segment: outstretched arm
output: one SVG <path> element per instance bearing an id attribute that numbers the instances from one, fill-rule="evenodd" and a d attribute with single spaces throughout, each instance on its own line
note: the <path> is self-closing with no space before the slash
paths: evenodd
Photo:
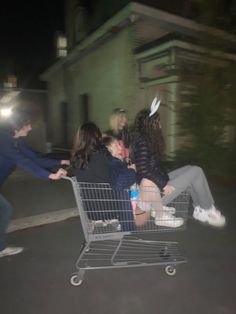
<path id="1" fill-rule="evenodd" d="M 48 169 L 53 168 L 57 168 L 61 166 L 62 165 L 70 165 L 70 161 L 68 160 L 60 160 L 49 158 L 43 157 L 39 154 L 30 149 L 23 140 L 19 140 L 18 144 L 18 148 L 19 150 L 22 154 L 36 163 L 41 167 Z"/>
<path id="2" fill-rule="evenodd" d="M 2 138 L 1 141 L 2 147 L 4 147 L 3 151 L 1 151 L 1 154 L 6 156 L 5 157 L 13 161 L 13 163 L 27 171 L 38 177 L 42 179 L 50 179 L 51 172 L 46 169 L 38 164 L 38 163 L 31 159 L 26 155 L 24 155 L 18 147 L 15 147 L 13 141 L 10 141 L 9 138 Z M 58 176 L 66 174 L 66 170 L 62 169 L 58 172 Z M 52 176 L 51 179 L 55 179 L 58 177 L 56 176 Z M 57 166 L 60 166 L 60 162 L 61 161 L 57 162 Z"/>

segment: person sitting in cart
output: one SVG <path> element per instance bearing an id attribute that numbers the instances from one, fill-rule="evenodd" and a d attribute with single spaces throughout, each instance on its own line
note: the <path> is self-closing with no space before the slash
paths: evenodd
<path id="1" fill-rule="evenodd" d="M 218 209 L 216 209 L 214 200 L 211 193 L 207 180 L 203 171 L 200 167 L 188 165 L 167 173 L 161 162 L 161 157 L 163 153 L 164 143 L 158 109 L 160 102 L 155 97 L 150 109 L 144 109 L 137 113 L 134 123 L 134 134 L 132 141 L 132 157 L 137 169 L 137 178 L 139 183 L 144 178 L 149 179 L 152 183 L 153 187 L 163 192 L 162 203 L 165 205 L 173 200 L 185 190 L 189 191 L 192 198 L 194 207 L 193 218 L 200 221 L 216 227 L 223 227 L 225 224 L 225 218 Z M 165 215 L 169 216 L 173 214 L 166 212 Z M 155 219 L 159 219 L 158 215 Z"/>
<path id="2" fill-rule="evenodd" d="M 55 160 L 41 157 L 29 148 L 24 141 L 23 138 L 27 136 L 32 129 L 31 122 L 29 114 L 18 109 L 14 109 L 11 115 L 6 122 L 4 126 L 1 126 L 0 135 L 0 187 L 7 178 L 15 169 L 18 166 L 40 178 L 48 180 L 58 180 L 62 176 L 67 174 L 66 170 L 62 169 L 60 165 L 68 165 L 70 164 L 69 160 Z M 6 230 L 11 216 L 12 210 L 10 203 L 0 193 L 0 257 L 18 254 L 23 251 L 23 247 L 14 247 L 6 245 Z M 52 168 L 60 168 L 54 173 L 48 170 Z"/>
<path id="3" fill-rule="evenodd" d="M 121 147 L 117 139 L 111 136 L 106 136 L 108 137 L 103 137 L 102 141 L 107 148 L 111 154 L 113 158 L 110 158 L 110 170 L 111 186 L 116 190 L 129 190 L 131 186 L 135 186 L 136 182 L 136 168 L 134 164 L 128 164 L 124 161 Z M 150 212 L 144 211 L 137 206 L 132 204 L 135 223 L 138 226 L 143 225 L 149 220 L 150 216 Z"/>
<path id="4" fill-rule="evenodd" d="M 104 137 L 103 142 L 113 157 L 111 161 L 111 168 L 110 172 L 111 174 L 112 186 L 116 189 L 131 189 L 131 195 L 132 193 L 132 187 L 134 188 L 137 194 L 136 196 L 136 200 L 133 205 L 134 213 L 134 217 L 136 225 L 142 225 L 149 221 L 151 216 L 155 218 L 158 214 L 160 219 L 155 219 L 155 224 L 159 226 L 169 227 L 176 228 L 181 226 L 185 221 L 180 217 L 174 217 L 175 209 L 174 207 L 163 206 L 160 193 L 157 188 L 153 189 L 152 182 L 144 177 L 138 186 L 136 183 L 136 168 L 135 164 L 128 164 L 124 161 L 121 153 L 121 149 L 118 141 L 113 137 Z M 163 217 L 166 212 L 172 212 L 171 218 L 163 219 Z M 131 199 L 132 201 L 132 194 Z"/>
<path id="5" fill-rule="evenodd" d="M 112 188 L 113 184 L 110 171 L 112 159 L 114 159 L 106 147 L 102 142 L 102 133 L 95 123 L 91 122 L 88 122 L 81 125 L 75 137 L 71 160 L 72 167 L 74 168 L 74 174 L 76 177 L 78 182 L 101 183 L 108 183 Z M 104 195 L 103 196 L 104 200 L 98 200 L 99 204 L 97 204 L 98 210 L 94 210 L 96 207 L 92 199 L 96 197 L 92 193 L 88 194 L 91 201 L 84 204 L 89 219 L 96 220 L 119 219 L 123 231 L 126 230 L 132 230 L 135 228 L 131 203 L 126 201 L 129 200 L 129 193 L 125 191 L 122 194 L 122 198 L 117 210 L 112 210 L 111 207 L 117 208 L 116 205 L 115 199 L 118 199 L 121 194 L 113 190 L 112 193 L 108 191 L 103 191 Z M 135 181 L 135 170 L 132 178 L 132 170 L 129 183 Z M 114 198 L 113 204 L 111 204 L 111 199 Z M 89 193 L 89 191 L 83 191 L 83 193 Z M 122 208 L 122 210 L 118 210 Z"/>

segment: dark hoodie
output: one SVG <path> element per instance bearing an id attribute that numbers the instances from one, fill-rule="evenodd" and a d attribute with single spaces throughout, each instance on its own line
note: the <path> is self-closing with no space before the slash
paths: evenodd
<path id="1" fill-rule="evenodd" d="M 0 131 L 0 186 L 6 179 L 15 169 L 18 166 L 40 178 L 47 179 L 51 172 L 46 169 L 61 167 L 60 166 L 60 161 L 52 159 L 44 158 L 39 155 L 30 149 L 25 143 L 23 138 L 15 138 L 8 132 L 4 131 Z"/>

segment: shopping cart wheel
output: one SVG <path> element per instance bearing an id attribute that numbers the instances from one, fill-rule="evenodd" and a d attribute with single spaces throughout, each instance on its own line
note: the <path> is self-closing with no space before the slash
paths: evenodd
<path id="1" fill-rule="evenodd" d="M 71 285 L 76 286 L 80 286 L 82 284 L 83 280 L 79 278 L 77 274 L 73 275 L 72 275 L 70 279 L 70 281 Z"/>
<path id="2" fill-rule="evenodd" d="M 174 266 L 170 265 L 169 265 L 165 267 L 165 271 L 167 275 L 172 276 L 174 276 L 176 273 L 176 268 Z"/>

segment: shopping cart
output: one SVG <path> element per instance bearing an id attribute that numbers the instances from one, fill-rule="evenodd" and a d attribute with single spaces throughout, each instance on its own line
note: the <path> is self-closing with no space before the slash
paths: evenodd
<path id="1" fill-rule="evenodd" d="M 176 209 L 175 216 L 183 219 L 183 225 L 177 228 L 155 225 L 155 219 L 151 216 L 142 226 L 136 226 L 134 216 L 134 211 L 130 199 L 130 194 L 129 190 L 116 191 L 111 188 L 109 184 L 103 183 L 91 183 L 77 182 L 75 177 L 69 178 L 65 178 L 71 181 L 78 209 L 84 235 L 84 243 L 82 244 L 79 256 L 76 262 L 76 267 L 77 271 L 70 277 L 70 282 L 73 286 L 77 286 L 81 285 L 86 271 L 100 269 L 109 269 L 127 267 L 136 267 L 160 265 L 164 266 L 166 274 L 171 276 L 176 274 L 176 266 L 187 261 L 186 260 L 178 242 L 145 240 L 140 237 L 141 234 L 184 230 L 186 223 L 190 197 L 188 193 L 183 192 L 171 203 L 167 205 Z"/>

